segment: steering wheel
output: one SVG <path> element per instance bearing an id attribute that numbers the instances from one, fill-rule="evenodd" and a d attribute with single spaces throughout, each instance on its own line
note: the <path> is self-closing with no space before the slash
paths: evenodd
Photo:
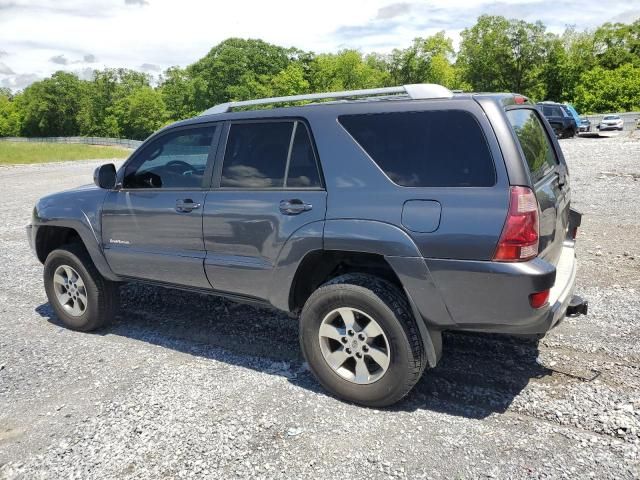
<path id="1" fill-rule="evenodd" d="M 179 173 L 183 175 L 194 170 L 193 166 L 186 162 L 179 160 L 172 160 L 167 163 L 164 167 L 172 170 L 176 170 L 180 169 Z"/>

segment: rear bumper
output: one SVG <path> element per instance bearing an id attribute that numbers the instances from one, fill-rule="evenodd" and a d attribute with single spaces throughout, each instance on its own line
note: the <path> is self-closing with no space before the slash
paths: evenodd
<path id="1" fill-rule="evenodd" d="M 601 131 L 607 131 L 618 130 L 624 127 L 622 126 L 624 125 L 601 125 L 597 128 Z"/>
<path id="2" fill-rule="evenodd" d="M 535 333 L 544 333 L 559 324 L 564 318 L 573 296 L 576 272 L 575 242 L 567 240 L 564 244 L 562 252 L 556 268 L 556 277 L 554 285 L 550 293 L 549 302 L 550 308 L 543 325 L 544 329 Z"/>
<path id="3" fill-rule="evenodd" d="M 426 259 L 430 275 L 448 313 L 451 323 L 446 326 L 433 321 L 433 306 L 424 304 L 427 292 L 407 289 L 427 322 L 438 328 L 486 332 L 522 334 L 544 334 L 559 324 L 567 314 L 567 310 L 573 297 L 576 272 L 575 242 L 566 239 L 557 267 L 539 258 L 521 263 L 503 263 L 487 261 L 438 260 Z M 549 303 L 538 309 L 531 308 L 529 301 L 529 294 L 550 289 Z"/>

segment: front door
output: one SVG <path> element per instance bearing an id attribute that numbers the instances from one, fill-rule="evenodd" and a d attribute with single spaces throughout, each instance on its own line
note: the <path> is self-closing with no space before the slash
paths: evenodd
<path id="1" fill-rule="evenodd" d="M 202 218 L 211 172 L 209 159 L 213 160 L 216 140 L 216 125 L 184 127 L 169 131 L 153 140 L 136 152 L 119 173 L 119 187 L 108 194 L 103 208 L 102 231 L 105 256 L 112 270 L 118 275 L 201 288 L 211 288 L 204 272 L 203 261 L 205 255 L 202 233 Z"/>
<path id="2" fill-rule="evenodd" d="M 298 120 L 278 120 L 274 121 L 235 122 L 227 127 L 224 155 L 220 154 L 221 164 L 217 165 L 214 186 L 206 198 L 203 221 L 204 239 L 206 252 L 205 269 L 209 280 L 216 290 L 267 300 L 273 270 L 283 247 L 291 235 L 300 228 L 311 223 L 324 221 L 326 209 L 326 192 L 322 185 L 317 159 L 306 123 Z"/>

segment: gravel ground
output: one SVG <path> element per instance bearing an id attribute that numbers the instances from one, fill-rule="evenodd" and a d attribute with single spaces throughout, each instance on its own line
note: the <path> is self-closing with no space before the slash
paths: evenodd
<path id="1" fill-rule="evenodd" d="M 505 337 L 458 334 L 446 334 L 443 359 L 436 369 L 428 372 L 407 399 L 392 409 L 372 410 L 346 404 L 324 394 L 305 368 L 297 347 L 297 323 L 284 315 L 195 294 L 138 286 L 123 287 L 124 310 L 112 327 L 92 335 L 63 329 L 52 315 L 42 287 L 42 267 L 29 252 L 23 229 L 35 200 L 46 193 L 89 182 L 96 161 L 0 168 L 0 341 L 0 478 L 284 478 L 628 478 L 640 478 L 640 297 L 640 225 L 638 202 L 640 191 L 640 140 L 625 135 L 617 138 L 562 140 L 571 170 L 574 205 L 586 214 L 579 235 L 578 292 L 590 300 L 590 316 L 567 320 L 537 345 Z"/>

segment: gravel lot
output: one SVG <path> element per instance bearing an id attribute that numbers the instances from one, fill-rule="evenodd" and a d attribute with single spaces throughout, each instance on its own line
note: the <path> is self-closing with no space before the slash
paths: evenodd
<path id="1" fill-rule="evenodd" d="M 0 397 L 0 478 L 291 478 L 640 478 L 640 207 L 640 134 L 633 138 L 626 133 L 619 138 L 562 140 L 562 145 L 571 167 L 574 205 L 586 214 L 579 235 L 578 292 L 590 300 L 590 316 L 568 320 L 536 345 L 504 337 L 456 334 L 446 335 L 444 356 L 438 368 L 427 373 L 410 396 L 391 410 L 369 410 L 335 400 L 320 390 L 299 357 L 296 322 L 282 315 L 204 296 L 141 286 L 123 287 L 124 312 L 111 328 L 91 335 L 61 329 L 47 302 L 41 281 L 42 267 L 29 252 L 24 232 L 34 201 L 43 194 L 89 182 L 97 161 L 0 168 Z"/>

